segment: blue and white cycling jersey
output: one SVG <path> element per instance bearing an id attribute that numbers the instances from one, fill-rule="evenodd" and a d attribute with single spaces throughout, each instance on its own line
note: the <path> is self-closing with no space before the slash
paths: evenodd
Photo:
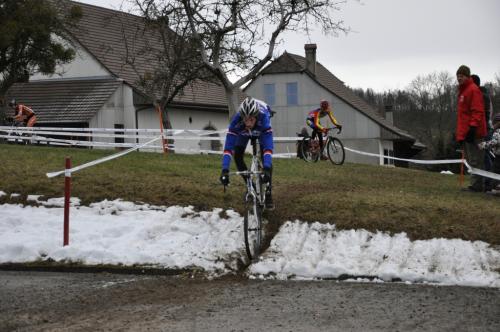
<path id="1" fill-rule="evenodd" d="M 265 103 L 256 99 L 260 110 L 254 127 L 250 130 L 246 128 L 242 118 L 238 112 L 231 120 L 226 137 L 224 149 L 224 154 L 222 162 L 222 169 L 228 170 L 231 162 L 235 147 L 246 147 L 250 138 L 253 137 L 257 137 L 262 151 L 263 151 L 263 167 L 267 168 L 271 168 L 272 164 L 273 138 L 271 123 L 270 119 L 271 113 L 271 108 Z"/>

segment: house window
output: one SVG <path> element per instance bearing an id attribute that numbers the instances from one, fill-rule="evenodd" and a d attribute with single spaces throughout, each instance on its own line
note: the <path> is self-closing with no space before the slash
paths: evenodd
<path id="1" fill-rule="evenodd" d="M 394 152 L 393 150 L 385 149 L 384 150 L 384 156 L 394 157 Z M 392 159 L 384 158 L 384 165 L 394 165 L 394 159 Z"/>
<path id="2" fill-rule="evenodd" d="M 297 82 L 286 83 L 287 106 L 288 105 L 298 105 L 298 87 Z"/>
<path id="3" fill-rule="evenodd" d="M 269 105 L 275 105 L 275 85 L 274 83 L 272 84 L 264 84 L 264 101 Z"/>

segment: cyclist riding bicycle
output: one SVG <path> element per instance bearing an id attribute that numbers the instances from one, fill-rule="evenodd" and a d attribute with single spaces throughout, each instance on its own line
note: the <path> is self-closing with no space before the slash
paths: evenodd
<path id="1" fill-rule="evenodd" d="M 266 191 L 265 201 L 266 209 L 273 209 L 274 207 L 272 200 L 272 166 L 273 136 L 270 118 L 271 116 L 271 108 L 264 102 L 248 96 L 241 104 L 238 111 L 232 119 L 228 129 L 225 142 L 224 153 L 222 161 L 222 172 L 220 178 L 222 185 L 229 185 L 229 169 L 232 157 L 234 155 L 236 166 L 239 172 L 247 171 L 247 166 L 244 161 L 244 153 L 250 137 L 257 137 L 261 148 L 263 167 L 262 181 L 268 184 Z"/>
<path id="2" fill-rule="evenodd" d="M 323 138 L 323 133 L 327 133 L 327 129 L 320 124 L 320 119 L 327 115 L 328 115 L 333 124 L 339 129 L 339 133 L 342 129 L 342 126 L 338 123 L 334 116 L 331 108 L 327 100 L 322 100 L 320 103 L 320 107 L 309 112 L 306 119 L 306 124 L 313 130 L 312 132 L 311 139 L 318 137 L 321 151 L 323 151 L 323 145 L 324 147 Z M 321 159 L 327 159 L 325 156 L 321 155 Z"/>
<path id="3" fill-rule="evenodd" d="M 21 104 L 17 104 L 16 100 L 14 98 L 13 100 L 9 102 L 9 106 L 13 108 L 15 112 L 15 114 L 13 118 L 13 120 L 19 124 L 24 124 L 24 126 L 29 127 L 33 127 L 35 124 L 37 120 L 35 113 L 32 109 L 26 106 Z"/>

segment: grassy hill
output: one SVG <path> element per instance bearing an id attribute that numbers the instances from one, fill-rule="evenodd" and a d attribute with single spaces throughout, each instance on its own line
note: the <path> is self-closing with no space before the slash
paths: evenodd
<path id="1" fill-rule="evenodd" d="M 264 215 L 269 221 L 271 234 L 286 220 L 317 221 L 335 223 L 339 229 L 363 228 L 371 231 L 406 232 L 411 239 L 425 239 L 437 237 L 482 240 L 496 245 L 500 245 L 500 198 L 460 191 L 458 176 L 408 169 L 352 164 L 333 166 L 328 161 L 310 164 L 294 159 L 274 159 L 274 197 L 276 209 Z M 82 199 L 83 204 L 109 199 L 119 198 L 130 201 L 164 205 L 192 205 L 201 210 L 217 207 L 242 211 L 243 181 L 237 177 L 232 178 L 232 184 L 226 193 L 218 182 L 220 171 L 220 156 L 208 156 L 147 153 L 133 153 L 124 157 L 74 173 L 72 195 Z M 0 144 L 0 189 L 8 193 L 21 193 L 19 198 L 1 197 L 0 202 L 24 202 L 27 194 L 40 194 L 47 198 L 63 196 L 63 177 L 48 179 L 44 173 L 64 169 L 64 156 L 71 156 L 74 166 L 112 154 L 114 151 L 19 146 Z"/>

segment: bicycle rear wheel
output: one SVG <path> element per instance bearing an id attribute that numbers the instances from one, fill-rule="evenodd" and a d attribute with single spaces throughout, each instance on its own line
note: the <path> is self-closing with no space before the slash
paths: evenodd
<path id="1" fill-rule="evenodd" d="M 262 238 L 262 209 L 255 200 L 252 205 L 248 203 L 244 218 L 244 235 L 246 252 L 248 257 L 250 261 L 257 258 L 260 254 Z"/>
<path id="2" fill-rule="evenodd" d="M 334 137 L 330 137 L 327 144 L 327 153 L 330 160 L 333 164 L 337 165 L 341 165 L 344 163 L 345 157 L 345 151 L 342 143 L 339 139 Z"/>
<path id="3" fill-rule="evenodd" d="M 315 162 L 318 160 L 319 154 L 315 152 L 311 148 L 311 138 L 305 137 L 302 141 L 301 147 L 301 151 L 304 161 L 309 162 Z"/>

